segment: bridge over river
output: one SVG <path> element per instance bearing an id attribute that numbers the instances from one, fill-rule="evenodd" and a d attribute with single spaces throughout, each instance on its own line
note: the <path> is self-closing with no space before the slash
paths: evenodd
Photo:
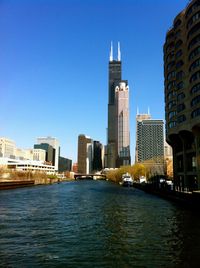
<path id="1" fill-rule="evenodd" d="M 76 173 L 78 174 L 74 174 L 74 178 L 77 179 L 106 179 L 106 175 L 104 174 L 84 174 Z"/>

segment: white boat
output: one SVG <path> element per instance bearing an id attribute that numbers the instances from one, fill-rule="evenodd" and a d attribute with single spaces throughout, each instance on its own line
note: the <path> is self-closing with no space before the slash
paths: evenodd
<path id="1" fill-rule="evenodd" d="M 133 184 L 133 180 L 130 174 L 128 173 L 124 174 L 122 176 L 122 185 L 127 187 L 128 186 L 132 186 Z"/>

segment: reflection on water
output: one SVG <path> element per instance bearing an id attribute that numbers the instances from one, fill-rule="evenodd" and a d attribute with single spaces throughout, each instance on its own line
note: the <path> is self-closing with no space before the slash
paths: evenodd
<path id="1" fill-rule="evenodd" d="M 158 198 L 135 189 L 122 188 L 117 185 L 102 181 L 77 181 L 62 184 L 4 191 L 0 191 L 0 267 L 197 267 L 200 260 L 200 217 L 197 212 L 187 210 L 165 200 Z"/>

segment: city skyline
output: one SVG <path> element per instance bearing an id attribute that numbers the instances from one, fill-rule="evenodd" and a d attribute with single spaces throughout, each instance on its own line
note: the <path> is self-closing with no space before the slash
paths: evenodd
<path id="1" fill-rule="evenodd" d="M 120 40 L 121 44 L 123 67 L 123 76 L 128 78 L 131 95 L 130 100 L 131 147 L 132 159 L 135 146 L 135 118 L 137 106 L 144 113 L 149 106 L 153 117 L 164 119 L 163 46 L 166 32 L 171 26 L 174 16 L 187 5 L 188 1 L 155 1 L 116 1 L 115 3 L 103 1 L 94 3 L 87 1 L 57 1 L 44 1 L 21 1 L 1 2 L 0 7 L 2 12 L 0 21 L 2 41 L 0 45 L 1 57 L 0 69 L 2 76 L 0 87 L 1 96 L 0 105 L 0 130 L 1 136 L 5 136 L 16 141 L 19 146 L 26 148 L 30 147 L 38 136 L 54 136 L 62 143 L 61 154 L 76 161 L 77 157 L 77 136 L 83 132 L 106 145 L 107 110 L 107 84 L 108 78 L 107 65 L 109 58 L 109 49 L 110 41 L 116 42 Z M 122 20 L 113 20 L 113 16 L 119 18 L 121 14 L 126 14 Z M 140 15 L 145 13 L 145 17 Z"/>

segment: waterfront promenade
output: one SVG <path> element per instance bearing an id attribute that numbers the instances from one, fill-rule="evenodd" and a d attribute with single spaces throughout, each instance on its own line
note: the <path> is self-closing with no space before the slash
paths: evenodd
<path id="1" fill-rule="evenodd" d="M 4 191 L 0 191 L 0 267 L 131 267 L 196 267 L 200 260 L 199 252 L 200 248 L 200 216 L 196 213 L 174 203 L 133 188 L 125 188 L 111 182 L 103 181 L 84 180 L 50 185 Z"/>

